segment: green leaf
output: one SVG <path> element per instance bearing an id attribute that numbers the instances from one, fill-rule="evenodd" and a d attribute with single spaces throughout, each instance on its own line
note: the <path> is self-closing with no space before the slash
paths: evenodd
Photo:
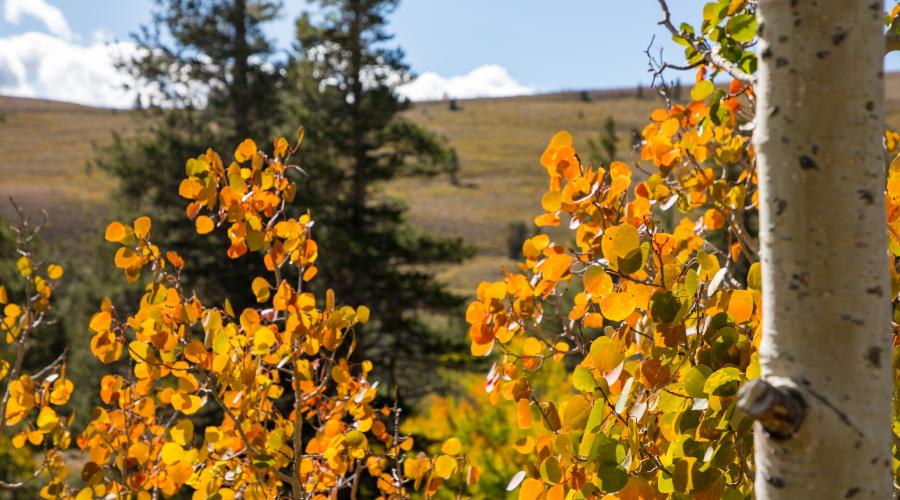
<path id="1" fill-rule="evenodd" d="M 731 18 L 726 25 L 726 30 L 735 41 L 743 43 L 751 41 L 757 35 L 757 21 L 755 15 L 749 14 L 741 14 Z"/>
<path id="2" fill-rule="evenodd" d="M 665 324 L 669 324 L 673 322 L 677 316 L 682 304 L 676 295 L 669 291 L 661 291 L 656 293 L 651 297 L 650 310 L 651 316 L 654 321 L 660 322 Z"/>
<path id="3" fill-rule="evenodd" d="M 705 384 L 708 378 L 713 373 L 712 369 L 704 365 L 698 365 L 690 368 L 685 374 L 683 380 L 683 386 L 686 393 L 692 397 L 697 398 L 705 398 L 709 395 L 704 390 Z"/>
<path id="4" fill-rule="evenodd" d="M 628 481 L 628 475 L 624 468 L 617 464 L 601 464 L 597 472 L 598 477 L 601 483 L 600 488 L 607 493 L 612 493 L 624 488 Z"/>
<path id="5" fill-rule="evenodd" d="M 752 290 L 761 291 L 762 287 L 761 278 L 761 266 L 759 262 L 754 262 L 750 267 L 747 276 L 747 288 Z"/>
<path id="6" fill-rule="evenodd" d="M 572 384 L 575 389 L 582 392 L 593 392 L 598 386 L 598 385 L 590 369 L 580 366 L 576 367 L 572 375 Z"/>
<path id="7" fill-rule="evenodd" d="M 540 471 L 541 477 L 544 481 L 553 484 L 558 484 L 562 479 L 562 471 L 559 463 L 556 457 L 549 457 L 541 463 Z"/>
<path id="8" fill-rule="evenodd" d="M 252 462 L 255 467 L 264 468 L 268 468 L 274 466 L 276 460 L 270 455 L 258 455 L 253 458 Z"/>
<path id="9" fill-rule="evenodd" d="M 579 455 L 584 456 L 590 459 L 596 451 L 595 447 L 604 418 L 605 410 L 605 405 L 601 404 L 594 404 L 585 427 L 585 433 L 579 446 Z"/>
<path id="10" fill-rule="evenodd" d="M 704 385 L 704 392 L 711 395 L 722 396 L 733 396 L 736 392 L 741 378 L 741 374 L 740 370 L 734 367 L 726 367 L 718 370 L 708 377 Z"/>

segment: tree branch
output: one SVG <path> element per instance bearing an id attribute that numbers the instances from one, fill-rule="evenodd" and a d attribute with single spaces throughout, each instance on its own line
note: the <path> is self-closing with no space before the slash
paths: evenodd
<path id="1" fill-rule="evenodd" d="M 746 85 L 753 85 L 756 81 L 755 77 L 746 73 L 719 54 L 717 48 L 710 48 L 700 43 L 690 35 L 687 35 L 679 31 L 671 22 L 671 14 L 668 6 L 666 0 L 657 0 L 664 14 L 664 18 L 658 24 L 665 27 L 673 36 L 680 38 L 686 41 L 694 50 L 703 55 L 703 60 L 709 64 L 719 68 L 726 72 L 740 82 Z"/>

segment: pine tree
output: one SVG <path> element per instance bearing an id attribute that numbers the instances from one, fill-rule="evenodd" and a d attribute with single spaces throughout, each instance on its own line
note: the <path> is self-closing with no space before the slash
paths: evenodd
<path id="1" fill-rule="evenodd" d="M 139 132 L 132 137 L 116 136 L 112 145 L 101 151 L 94 163 L 115 175 L 120 183 L 120 198 L 128 211 L 150 213 L 163 230 L 158 231 L 164 245 L 176 250 L 199 265 L 190 270 L 186 280 L 206 299 L 219 300 L 226 296 L 251 298 L 248 278 L 252 259 L 243 258 L 238 266 L 216 261 L 211 250 L 219 245 L 211 237 L 203 242 L 191 237 L 195 229 L 184 217 L 178 185 L 185 173 L 184 159 L 203 154 L 196 144 L 208 144 L 223 152 L 247 136 L 270 137 L 280 123 L 279 88 L 282 79 L 278 65 L 270 61 L 274 48 L 262 31 L 263 25 L 279 14 L 280 2 L 264 0 L 158 0 L 151 24 L 133 36 L 140 49 L 135 57 L 121 63 L 121 69 L 129 73 L 141 88 L 149 89 L 150 110 L 139 117 Z"/>
<path id="2" fill-rule="evenodd" d="M 445 171 L 451 157 L 436 135 L 406 120 L 401 113 L 410 106 L 395 93 L 396 86 L 410 78 L 401 49 L 389 46 L 392 37 L 385 29 L 387 17 L 396 7 L 397 0 L 318 0 L 316 13 L 304 13 L 297 21 L 297 52 L 290 67 L 292 114 L 299 117 L 307 132 L 300 166 L 309 173 L 309 181 L 298 188 L 322 228 L 316 237 L 327 256 L 319 268 L 342 301 L 352 304 L 367 304 L 372 307 L 373 319 L 360 339 L 363 354 L 386 371 L 380 378 L 393 384 L 405 384 L 404 395 L 410 395 L 412 386 L 423 389 L 423 377 L 434 373 L 435 358 L 453 348 L 454 342 L 433 327 L 462 305 L 460 298 L 448 292 L 429 271 L 429 265 L 461 261 L 472 252 L 462 241 L 431 236 L 407 223 L 405 205 L 377 191 L 382 184 L 398 177 L 435 175 Z"/>

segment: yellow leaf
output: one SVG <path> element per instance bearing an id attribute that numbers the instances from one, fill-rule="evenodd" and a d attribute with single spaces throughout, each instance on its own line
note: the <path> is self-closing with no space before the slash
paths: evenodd
<path id="1" fill-rule="evenodd" d="M 636 228 L 630 224 L 624 223 L 623 224 L 611 227 L 606 230 L 602 236 L 601 247 L 604 257 L 612 264 L 614 260 L 625 258 L 634 251 L 639 250 L 640 244 L 639 236 Z"/>
<path id="2" fill-rule="evenodd" d="M 457 438 L 453 437 L 444 442 L 441 449 L 442 453 L 455 456 L 460 454 L 461 450 L 461 441 Z"/>
<path id="3" fill-rule="evenodd" d="M 253 350 L 254 354 L 265 354 L 274 346 L 276 339 L 275 335 L 269 327 L 260 327 L 254 334 L 253 342 L 254 348 Z"/>
<path id="4" fill-rule="evenodd" d="M 577 395 L 569 400 L 565 408 L 563 416 L 563 422 L 566 427 L 572 430 L 582 430 L 587 422 L 589 416 L 592 409 L 590 402 L 583 395 Z"/>
<path id="5" fill-rule="evenodd" d="M 49 432 L 58 424 L 59 420 L 54 410 L 48 406 L 41 409 L 37 419 L 37 427 L 43 432 Z"/>
<path id="6" fill-rule="evenodd" d="M 22 448 L 25 444 L 27 439 L 27 434 L 23 432 L 15 435 L 12 439 L 12 443 L 14 448 L 18 449 Z"/>
<path id="7" fill-rule="evenodd" d="M 699 278 L 703 280 L 710 280 L 720 269 L 720 265 L 716 256 L 699 250 L 696 257 L 700 267 L 698 274 Z"/>
<path id="8" fill-rule="evenodd" d="M 435 466 L 435 475 L 444 479 L 449 479 L 456 470 L 457 464 L 456 460 L 452 457 L 445 455 L 441 455 L 436 459 Z"/>
<path id="9" fill-rule="evenodd" d="M 370 311 L 368 307 L 364 306 L 359 306 L 356 311 L 357 321 L 362 324 L 367 323 L 370 317 Z"/>
<path id="10" fill-rule="evenodd" d="M 602 297 L 612 292 L 613 288 L 613 283 L 611 278 L 601 266 L 591 266 L 585 271 L 584 278 L 584 285 L 585 291 L 589 293 L 594 297 Z"/>
<path id="11" fill-rule="evenodd" d="M 212 219 L 205 215 L 199 215 L 196 220 L 196 229 L 198 233 L 202 235 L 207 234 L 213 231 L 215 225 Z"/>
<path id="12" fill-rule="evenodd" d="M 298 127 L 296 135 L 297 139 L 297 143 L 298 145 L 302 143 L 304 138 L 305 132 L 305 130 L 303 126 L 299 126 L 301 127 Z"/>
<path id="13" fill-rule="evenodd" d="M 150 217 L 145 216 L 141 216 L 136 219 L 133 224 L 135 236 L 140 239 L 145 239 L 149 234 L 152 225 Z"/>
<path id="14" fill-rule="evenodd" d="M 604 336 L 600 336 L 591 343 L 590 350 L 590 358 L 594 368 L 606 372 L 614 369 L 624 360 L 624 348 L 620 343 L 611 341 L 609 337 Z"/>
<path id="15" fill-rule="evenodd" d="M 289 146 L 288 142 L 284 137 L 279 137 L 275 142 L 274 153 L 276 157 L 283 157 L 287 150 Z"/>
<path id="16" fill-rule="evenodd" d="M 167 465 L 173 464 L 181 460 L 184 455 L 184 450 L 181 445 L 174 442 L 167 442 L 163 447 L 161 451 L 161 460 Z"/>
<path id="17" fill-rule="evenodd" d="M 660 132 L 667 137 L 672 137 L 678 130 L 680 126 L 677 118 L 669 118 L 662 123 L 660 127 Z"/>
<path id="18" fill-rule="evenodd" d="M 129 343 L 128 348 L 128 352 L 130 356 L 137 361 L 142 362 L 148 361 L 149 353 L 149 344 L 142 341 L 136 340 Z"/>
<path id="19" fill-rule="evenodd" d="M 712 81 L 706 80 L 702 80 L 698 82 L 690 92 L 692 100 L 697 101 L 702 101 L 711 94 L 714 90 L 714 85 Z"/>
<path id="20" fill-rule="evenodd" d="M 203 400 L 194 394 L 189 394 L 185 395 L 180 392 L 176 392 L 172 395 L 171 400 L 172 406 L 186 415 L 190 415 L 195 413 L 203 406 Z"/>
<path id="21" fill-rule="evenodd" d="M 19 258 L 16 265 L 19 272 L 23 277 L 27 277 L 31 275 L 32 271 L 31 263 L 28 257 L 22 256 L 24 257 Z"/>
<path id="22" fill-rule="evenodd" d="M 64 275 L 64 270 L 62 266 L 54 264 L 50 264 L 47 269 L 47 275 L 49 279 L 55 280 L 60 278 Z"/>
<path id="23" fill-rule="evenodd" d="M 562 199 L 562 193 L 559 191 L 548 191 L 541 197 L 541 204 L 545 211 L 550 212 L 556 212 L 561 209 Z"/>
<path id="24" fill-rule="evenodd" d="M 95 332 L 100 332 L 108 330 L 111 324 L 111 316 L 107 311 L 102 311 L 95 314 L 90 321 L 89 325 L 89 329 Z"/>
<path id="25" fill-rule="evenodd" d="M 558 131 L 552 138 L 547 148 L 558 148 L 567 146 L 571 146 L 573 142 L 573 138 L 571 134 L 567 131 Z"/>
<path id="26" fill-rule="evenodd" d="M 181 419 L 175 426 L 170 429 L 170 434 L 175 443 L 185 446 L 193 440 L 194 426 L 191 420 L 187 419 Z"/>
<path id="27" fill-rule="evenodd" d="M 37 431 L 32 431 L 27 433 L 28 440 L 31 444 L 36 446 L 42 444 L 44 436 L 41 432 Z"/>
<path id="28" fill-rule="evenodd" d="M 505 282 L 499 281 L 491 284 L 487 287 L 486 296 L 489 298 L 494 299 L 501 300 L 506 297 L 507 291 L 507 286 Z"/>
<path id="29" fill-rule="evenodd" d="M 611 321 L 619 322 L 627 318 L 635 310 L 635 301 L 631 294 L 623 292 L 616 292 L 608 295 L 600 301 L 600 307 L 602 315 Z"/>
<path id="30" fill-rule="evenodd" d="M 105 240 L 112 242 L 120 242 L 126 238 L 127 234 L 125 226 L 119 222 L 112 222 L 107 226 L 105 234 Z"/>
<path id="31" fill-rule="evenodd" d="M 234 155 L 235 159 L 239 162 L 244 162 L 252 158 L 256 154 L 257 150 L 257 146 L 252 139 L 245 139 L 238 147 L 235 151 Z"/>
<path id="32" fill-rule="evenodd" d="M 70 379 L 58 378 L 53 384 L 49 399 L 50 403 L 57 406 L 65 404 L 69 399 L 74 389 L 74 384 Z"/>
<path id="33" fill-rule="evenodd" d="M 559 281 L 569 270 L 574 259 L 566 253 L 558 253 L 552 255 L 543 261 L 540 267 L 540 271 L 542 275 L 543 279 L 550 281 Z"/>
<path id="34" fill-rule="evenodd" d="M 539 340 L 533 337 L 527 337 L 523 343 L 523 352 L 522 350 L 524 356 L 536 356 L 542 353 L 543 344 Z"/>
<path id="35" fill-rule="evenodd" d="M 141 441 L 137 441 L 129 446 L 127 453 L 127 457 L 135 460 L 140 464 L 144 464 L 147 460 L 149 456 L 149 446 L 145 442 Z"/>
<path id="36" fill-rule="evenodd" d="M 267 280 L 261 277 L 258 277 L 253 280 L 251 287 L 254 294 L 256 298 L 257 302 L 262 303 L 266 302 L 270 296 L 270 286 Z"/>

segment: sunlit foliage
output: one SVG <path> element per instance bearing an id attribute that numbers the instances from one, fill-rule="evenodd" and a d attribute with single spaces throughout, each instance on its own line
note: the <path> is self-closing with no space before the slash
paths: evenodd
<path id="1" fill-rule="evenodd" d="M 249 139 L 239 144 L 227 166 L 213 149 L 189 161 L 178 193 L 189 201 L 186 210 L 200 236 L 222 229 L 231 241 L 221 258 L 234 260 L 246 254 L 260 257 L 270 274 L 252 279 L 252 292 L 260 306 L 235 311 L 227 299 L 221 304 L 205 304 L 181 283 L 187 263 L 175 252 L 162 250 L 152 242 L 153 220 L 143 215 L 130 223 L 112 222 L 106 228 L 105 239 L 117 246 L 114 261 L 126 280 L 144 289 L 135 309 L 118 308 L 107 298 L 89 322 L 92 355 L 115 370 L 101 379 L 99 393 L 102 403 L 76 441 L 85 457 L 78 484 L 66 482 L 68 471 L 61 452 L 70 447 L 69 420 L 58 408 L 66 403 L 75 387 L 66 377 L 63 357 L 35 374 L 22 373 L 22 362 L 29 338 L 45 318 L 54 287 L 63 274 L 62 266 L 40 264 L 24 244 L 33 236 L 22 223 L 17 269 L 26 290 L 21 303 L 11 302 L 4 287 L 0 287 L 0 303 L 4 308 L 0 329 L 13 353 L 12 362 L 0 358 L 0 377 L 8 378 L 0 410 L 0 431 L 12 429 L 12 447 L 42 447 L 42 462 L 31 479 L 50 473 L 40 495 L 49 498 L 105 498 L 111 495 L 143 499 L 193 491 L 193 498 L 333 498 L 344 488 L 354 497 L 407 498 L 414 490 L 430 497 L 446 482 L 471 486 L 479 471 L 469 464 L 457 439 L 448 440 L 436 457 L 413 453 L 413 438 L 400 432 L 400 408 L 375 404 L 378 383 L 369 379 L 373 364 L 356 356 L 356 327 L 369 321 L 369 308 L 338 305 L 330 289 L 320 298 L 303 289 L 317 275 L 318 248 L 312 236 L 313 221 L 309 213 L 291 219 L 285 210 L 297 191 L 287 172 L 300 168 L 290 162 L 302 143 L 302 127 L 293 146 L 284 138 L 275 139 L 270 156 Z M 3 488 L 20 488 L 28 482 L 0 483 Z"/>
<path id="2" fill-rule="evenodd" d="M 754 232 L 759 204 L 752 135 L 756 56 L 751 49 L 756 32 L 755 2 L 725 0 L 705 5 L 703 26 L 672 28 L 675 41 L 684 46 L 687 66 L 696 70 L 696 81 L 687 104 L 670 103 L 654 111 L 642 133 L 641 160 L 630 166 L 617 160 L 603 166 L 582 162 L 567 131 L 554 134 L 540 159 L 550 181 L 535 222 L 539 226 L 569 225 L 568 245 L 541 234 L 523 242 L 524 261 L 500 281 L 482 283 L 467 311 L 472 354 L 496 357 L 485 386 L 490 397 L 516 402 L 520 429 L 541 427 L 543 434 L 522 470 L 510 479 L 509 489 L 518 489 L 520 499 L 596 498 L 612 493 L 621 498 L 689 497 L 696 498 L 742 498 L 751 495 L 753 475 L 751 421 L 735 409 L 737 389 L 744 381 L 759 376 L 757 352 L 761 336 L 760 267 Z M 574 392 L 555 399 L 534 392 L 532 379 L 547 363 L 563 363 L 572 368 L 570 379 Z M 894 262 L 894 298 L 898 291 L 896 258 L 900 253 L 898 214 L 900 160 L 895 159 L 888 173 L 888 213 Z M 886 149 L 896 150 L 897 135 L 887 132 Z M 729 80 L 724 89 L 714 81 Z"/>
<path id="3" fill-rule="evenodd" d="M 313 221 L 309 213 L 293 219 L 286 216 L 286 205 L 293 200 L 296 188 L 286 173 L 300 168 L 290 162 L 304 136 L 301 128 L 292 147 L 284 137 L 276 139 L 270 156 L 248 138 L 237 147 L 228 166 L 214 150 L 188 160 L 179 193 L 190 202 L 185 210 L 202 236 L 218 229 L 226 232 L 231 244 L 225 252 L 233 260 L 249 252 L 260 256 L 271 276 L 254 278 L 251 289 L 260 307 L 234 311 L 227 299 L 222 305 L 208 305 L 181 286 L 181 274 L 187 264 L 174 252 L 164 252 L 151 242 L 151 219 L 139 216 L 131 225 L 113 221 L 106 229 L 106 240 L 119 245 L 114 261 L 130 283 L 146 278 L 145 292 L 136 313 L 127 317 L 107 300 L 90 322 L 92 351 L 102 362 L 127 364 L 128 376 L 110 375 L 101 380 L 101 397 L 104 403 L 77 442 L 91 460 L 82 468 L 86 497 L 128 493 L 173 495 L 187 485 L 194 490 L 194 498 L 269 498 L 289 494 L 294 498 L 332 498 L 340 488 L 358 492 L 362 473 L 372 475 L 382 498 L 406 497 L 412 488 L 430 494 L 454 474 L 473 475 L 459 446 L 436 458 L 406 456 L 414 440 L 398 431 L 399 409 L 374 406 L 378 383 L 368 379 L 373 364 L 355 358 L 356 326 L 369 321 L 369 308 L 338 305 L 330 289 L 322 300 L 303 290 L 305 283 L 315 278 L 318 248 L 312 236 Z M 202 411 L 217 423 L 197 430 L 190 417 Z"/>
<path id="4" fill-rule="evenodd" d="M 73 440 L 69 428 L 74 417 L 65 407 L 74 389 L 74 383 L 66 377 L 65 352 L 49 364 L 31 373 L 25 370 L 24 363 L 28 350 L 42 333 L 41 325 L 49 321 L 53 293 L 65 272 L 60 265 L 43 263 L 33 250 L 33 239 L 42 226 L 32 226 L 20 211 L 20 221 L 14 228 L 18 256 L 16 267 L 20 281 L 15 288 L 22 292 L 10 297 L 5 285 L 0 285 L 0 337 L 0 381 L 4 386 L 0 411 L 0 443 L 5 453 L 16 457 L 11 464 L 23 477 L 0 477 L 0 489 L 20 490 L 31 487 L 34 480 L 44 473 L 49 477 L 40 490 L 41 496 L 52 497 L 65 491 L 64 482 L 68 473 L 61 450 L 68 448 Z M 33 453 L 41 455 L 32 470 L 28 462 Z"/>

